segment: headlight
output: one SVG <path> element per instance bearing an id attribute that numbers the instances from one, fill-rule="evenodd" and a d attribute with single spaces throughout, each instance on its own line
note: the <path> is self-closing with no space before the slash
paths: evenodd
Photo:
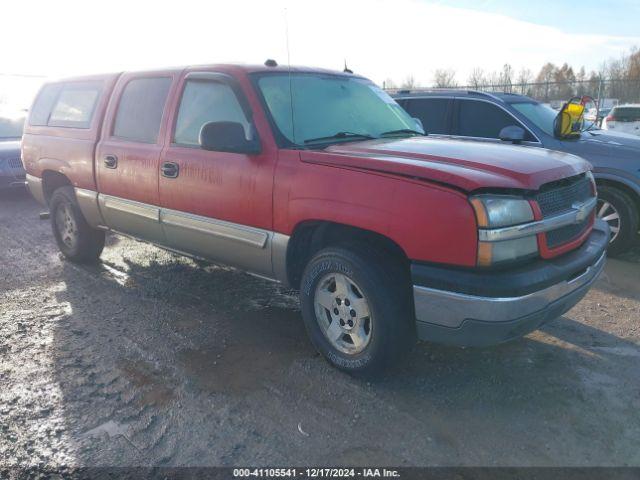
<path id="1" fill-rule="evenodd" d="M 471 198 L 471 202 L 475 210 L 479 228 L 493 228 L 517 225 L 521 223 L 526 223 L 534 220 L 533 212 L 528 201 L 518 197 L 491 195 L 482 195 Z"/>
<path id="2" fill-rule="evenodd" d="M 485 230 L 496 229 L 532 222 L 534 218 L 533 211 L 528 201 L 519 197 L 503 195 L 481 195 L 470 198 L 470 201 L 475 211 L 479 229 Z M 522 259 L 537 254 L 538 250 L 536 234 L 516 239 L 497 241 L 479 241 L 477 262 L 478 266 L 489 266 Z"/>

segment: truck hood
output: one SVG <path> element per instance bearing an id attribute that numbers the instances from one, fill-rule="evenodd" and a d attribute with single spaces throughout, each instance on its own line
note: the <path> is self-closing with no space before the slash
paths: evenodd
<path id="1" fill-rule="evenodd" d="M 0 139 L 0 156 L 3 156 L 5 154 L 16 154 L 20 155 L 21 140 L 9 139 L 10 140 L 4 139 Z"/>
<path id="2" fill-rule="evenodd" d="M 593 130 L 584 132 L 578 142 L 583 147 L 602 150 L 612 157 L 628 157 L 636 160 L 640 158 L 640 136 L 609 130 Z"/>
<path id="3" fill-rule="evenodd" d="M 585 172 L 590 169 L 590 164 L 574 155 L 533 147 L 515 146 L 482 142 L 425 137 L 412 137 L 399 139 L 382 139 L 333 145 L 321 151 L 302 151 L 302 161 L 382 172 L 447 184 L 466 191 L 471 191 L 483 188 L 501 188 L 535 190 L 546 183 Z"/>

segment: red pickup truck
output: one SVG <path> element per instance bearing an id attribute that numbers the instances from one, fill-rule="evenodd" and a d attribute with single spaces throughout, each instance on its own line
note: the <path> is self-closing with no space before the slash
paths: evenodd
<path id="1" fill-rule="evenodd" d="M 532 147 L 513 147 L 432 138 L 380 88 L 356 74 L 305 68 L 282 68 L 269 61 L 263 66 L 214 65 L 74 78 L 44 85 L 32 106 L 23 139 L 22 154 L 31 193 L 49 208 L 55 238 L 61 251 L 72 261 L 96 261 L 103 248 L 106 229 L 124 233 L 176 251 L 230 265 L 299 288 L 304 321 L 313 344 L 334 366 L 354 374 L 376 374 L 420 339 L 464 345 L 488 345 L 521 336 L 567 311 L 582 298 L 604 267 L 608 226 L 594 218 L 596 191 L 589 164 L 575 156 Z"/>

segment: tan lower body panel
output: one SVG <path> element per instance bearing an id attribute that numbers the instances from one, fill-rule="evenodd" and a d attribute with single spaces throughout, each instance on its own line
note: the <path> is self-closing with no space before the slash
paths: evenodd
<path id="1" fill-rule="evenodd" d="M 44 192 L 42 183 L 42 179 L 26 173 L 26 179 L 29 191 L 34 198 L 37 202 L 43 205 L 47 204 Z"/>
<path id="2" fill-rule="evenodd" d="M 289 236 L 253 227 L 168 209 L 76 188 L 76 195 L 82 211 L 90 225 L 97 228 L 104 227 L 181 252 L 238 268 L 286 283 L 286 253 Z"/>
<path id="3" fill-rule="evenodd" d="M 93 227 L 97 228 L 105 226 L 105 222 L 98 204 L 98 194 L 94 191 L 79 188 L 75 188 L 76 199 L 81 210 L 88 224 Z"/>
<path id="4" fill-rule="evenodd" d="M 271 246 L 272 232 L 232 223 L 189 214 L 172 210 L 162 209 L 160 215 L 160 222 L 165 233 L 167 246 L 212 260 L 273 278 L 273 271 L 271 259 Z"/>
<path id="5" fill-rule="evenodd" d="M 98 201 L 101 212 L 107 227 L 148 241 L 162 244 L 165 243 L 165 236 L 159 221 L 160 211 L 159 207 L 138 202 L 102 194 L 98 194 Z"/>

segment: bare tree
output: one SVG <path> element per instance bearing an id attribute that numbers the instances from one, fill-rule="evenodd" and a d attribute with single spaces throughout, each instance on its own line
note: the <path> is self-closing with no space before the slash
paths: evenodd
<path id="1" fill-rule="evenodd" d="M 486 80 L 484 72 L 482 68 L 476 66 L 472 71 L 468 79 L 469 86 L 475 89 L 478 89 L 486 84 Z"/>
<path id="2" fill-rule="evenodd" d="M 525 95 L 529 95 L 532 93 L 530 88 L 528 88 L 527 84 L 532 82 L 533 78 L 533 74 L 531 70 L 527 68 L 522 68 L 518 74 L 516 82 L 519 86 L 521 94 Z"/>
<path id="3" fill-rule="evenodd" d="M 437 88 L 443 88 L 456 87 L 457 83 L 455 80 L 455 71 L 451 69 L 437 69 L 434 74 L 434 86 Z"/>
<path id="4" fill-rule="evenodd" d="M 414 76 L 411 74 L 409 74 L 402 83 L 400 87 L 401 89 L 405 89 L 410 90 L 415 88 L 416 86 L 416 82 Z"/>
<path id="5" fill-rule="evenodd" d="M 508 64 L 504 64 L 502 71 L 499 76 L 500 90 L 507 92 L 511 92 L 512 88 L 512 82 L 513 70 L 510 64 L 506 63 Z"/>
<path id="6" fill-rule="evenodd" d="M 557 68 L 553 63 L 547 62 L 541 69 L 536 78 L 536 82 L 542 84 L 537 86 L 534 91 L 537 98 L 545 99 L 543 100 L 548 101 L 554 94 L 554 86 L 550 83 L 554 81 L 554 79 Z"/>
<path id="7" fill-rule="evenodd" d="M 386 89 L 395 89 L 398 87 L 397 86 L 392 78 L 386 78 L 383 82 L 383 88 Z"/>

